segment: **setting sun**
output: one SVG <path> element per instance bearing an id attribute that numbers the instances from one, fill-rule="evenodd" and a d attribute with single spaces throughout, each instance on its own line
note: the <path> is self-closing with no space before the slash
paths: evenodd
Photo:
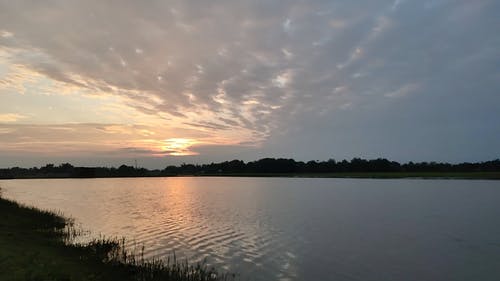
<path id="1" fill-rule="evenodd" d="M 199 154 L 189 149 L 194 145 L 198 143 L 196 140 L 183 138 L 169 138 L 171 139 L 166 139 L 164 144 L 161 148 L 162 152 L 173 156 L 181 156 L 196 155 Z"/>

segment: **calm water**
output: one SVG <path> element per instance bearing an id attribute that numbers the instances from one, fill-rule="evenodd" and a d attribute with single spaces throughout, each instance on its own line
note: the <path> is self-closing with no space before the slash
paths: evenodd
<path id="1" fill-rule="evenodd" d="M 181 177 L 173 178 L 94 179 L 20 180 L 0 181 L 5 197 L 46 209 L 59 210 L 70 216 L 95 235 L 122 236 L 145 244 L 147 257 L 166 256 L 175 251 L 177 255 L 197 261 L 207 258 L 210 264 L 241 274 L 240 280 L 308 280 L 500 280 L 500 181 L 432 180 L 382 180 L 275 178 L 225 178 Z"/>

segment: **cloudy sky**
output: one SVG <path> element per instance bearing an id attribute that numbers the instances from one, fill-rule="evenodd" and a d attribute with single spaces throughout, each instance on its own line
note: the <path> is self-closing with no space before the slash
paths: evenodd
<path id="1" fill-rule="evenodd" d="M 500 2 L 495 0 L 369 0 L 349 1 L 333 0 L 275 1 L 254 0 L 174 1 L 115 1 L 89 0 L 85 1 L 55 0 L 48 1 L 0 0 L 0 167 L 41 165 L 47 162 L 68 162 L 78 165 L 104 165 L 131 164 L 137 158 L 143 166 L 152 168 L 185 162 L 201 163 L 234 159 L 253 160 L 265 157 L 284 157 L 302 160 L 386 157 L 398 161 L 481 161 L 500 158 Z"/>

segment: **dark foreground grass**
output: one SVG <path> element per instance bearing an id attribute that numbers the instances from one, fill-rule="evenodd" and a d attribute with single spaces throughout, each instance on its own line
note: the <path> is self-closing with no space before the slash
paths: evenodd
<path id="1" fill-rule="evenodd" d="M 89 243 L 77 245 L 69 243 L 73 236 L 77 233 L 72 226 L 72 222 L 59 214 L 22 206 L 15 202 L 4 199 L 0 197 L 0 280 L 4 281 L 15 280 L 49 280 L 53 281 L 86 280 L 100 280 L 104 281 L 125 280 L 136 280 L 145 281 L 149 280 L 192 281 L 233 280 L 235 275 L 219 274 L 215 269 L 200 265 L 190 265 L 186 262 L 178 261 L 174 258 L 166 260 L 144 260 L 141 255 L 132 254 L 127 251 L 123 240 L 103 239 L 95 240 Z"/>

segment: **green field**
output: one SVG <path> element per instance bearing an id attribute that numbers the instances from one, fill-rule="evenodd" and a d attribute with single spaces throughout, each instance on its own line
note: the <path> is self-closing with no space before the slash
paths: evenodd
<path id="1" fill-rule="evenodd" d="M 71 221 L 57 214 L 26 207 L 11 201 L 0 198 L 0 280 L 4 281 L 15 280 L 51 280 L 55 281 L 88 280 L 116 281 L 121 280 L 174 280 L 181 281 L 224 280 L 231 280 L 235 277 L 218 273 L 213 269 L 198 265 L 191 266 L 186 262 L 153 260 L 148 261 L 127 252 L 120 240 L 96 240 L 84 245 L 74 245 L 67 243 L 76 232 L 71 228 Z"/>

